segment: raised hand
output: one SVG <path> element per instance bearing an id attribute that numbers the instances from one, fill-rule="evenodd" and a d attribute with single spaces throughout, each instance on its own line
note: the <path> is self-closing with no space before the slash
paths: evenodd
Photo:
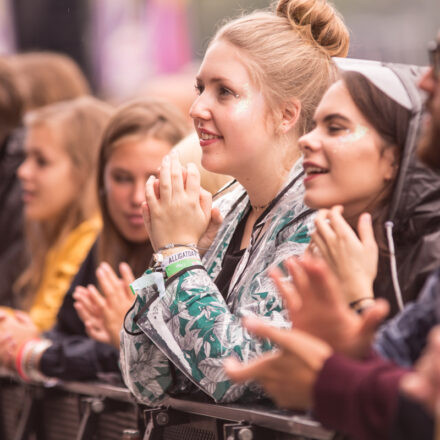
<path id="1" fill-rule="evenodd" d="M 80 317 L 83 321 L 89 336 L 101 342 L 109 343 L 119 348 L 119 334 L 125 314 L 134 301 L 134 297 L 129 286 L 135 279 L 130 268 L 126 263 L 121 263 L 119 267 L 122 278 L 121 280 L 107 263 L 102 263 L 97 270 L 97 276 L 101 292 L 101 294 L 94 285 L 90 285 L 85 288 L 77 288 L 74 293 L 75 307 Z"/>
<path id="2" fill-rule="evenodd" d="M 354 302 L 359 303 L 364 299 L 374 298 L 373 283 L 377 273 L 378 255 L 378 248 L 374 236 L 370 214 L 364 213 L 359 217 L 358 226 L 359 238 L 355 232 L 342 216 L 342 206 L 336 206 L 329 210 L 320 210 L 315 220 L 316 229 L 312 236 L 312 247 L 316 247 L 338 278 L 348 304 Z"/>
<path id="3" fill-rule="evenodd" d="M 243 325 L 252 333 L 259 337 L 268 339 L 278 346 L 279 350 L 265 354 L 247 364 L 242 364 L 232 357 L 224 362 L 225 371 L 234 382 L 256 381 L 262 385 L 270 397 L 275 401 L 278 406 L 293 409 L 307 409 L 313 406 L 313 388 L 317 377 L 324 363 L 332 355 L 332 349 L 325 342 L 298 330 L 283 330 L 264 324 L 262 321 L 246 318 Z"/>
<path id="4" fill-rule="evenodd" d="M 156 250 L 170 243 L 179 244 L 188 244 L 193 243 L 197 244 L 207 229 L 211 218 L 211 211 L 212 197 L 210 193 L 201 190 L 200 183 L 200 175 L 197 167 L 189 162 L 186 172 L 186 179 L 184 179 L 184 171 L 179 161 L 177 153 L 173 152 L 164 158 L 160 171 L 159 185 L 156 183 L 157 179 L 151 175 L 146 184 L 146 203 L 143 207 L 145 223 L 153 248 Z"/>
<path id="5" fill-rule="evenodd" d="M 343 353 L 351 357 L 360 358 L 368 354 L 377 328 L 389 311 L 389 307 L 386 301 L 379 299 L 361 315 L 353 311 L 347 304 L 341 292 L 341 287 L 338 279 L 322 259 L 306 256 L 301 260 L 292 258 L 286 261 L 285 266 L 291 276 L 291 281 L 286 280 L 279 269 L 273 269 L 270 273 L 282 296 L 294 327 L 304 331 L 321 339 L 331 346 L 334 351 Z"/>

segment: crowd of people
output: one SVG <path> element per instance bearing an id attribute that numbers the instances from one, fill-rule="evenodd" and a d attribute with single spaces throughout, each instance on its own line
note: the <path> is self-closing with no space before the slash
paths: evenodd
<path id="1" fill-rule="evenodd" d="M 223 24 L 211 41 L 196 76 L 194 100 L 189 111 L 195 130 L 176 103 L 155 96 L 142 98 L 116 106 L 92 96 L 84 75 L 68 57 L 46 53 L 20 54 L 0 59 L 0 274 L 0 364 L 27 382 L 102 380 L 124 384 L 141 404 L 154 407 L 177 395 L 223 403 L 273 400 L 281 408 L 309 411 L 325 426 L 356 439 L 427 439 L 433 436 L 440 398 L 440 290 L 440 35 L 429 45 L 429 68 L 346 59 L 350 35 L 339 12 L 325 0 L 280 0 L 269 10 L 252 12 Z"/>

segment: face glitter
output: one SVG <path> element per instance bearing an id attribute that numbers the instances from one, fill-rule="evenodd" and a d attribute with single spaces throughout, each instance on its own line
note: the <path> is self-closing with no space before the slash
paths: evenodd
<path id="1" fill-rule="evenodd" d="M 235 98 L 239 99 L 239 101 L 236 106 L 235 109 L 234 113 L 237 114 L 242 114 L 250 111 L 251 104 L 252 98 L 249 83 L 247 83 L 243 85 L 244 94 L 243 95 L 245 96 L 241 96 L 238 94 L 234 95 Z"/>
<path id="2" fill-rule="evenodd" d="M 339 137 L 339 141 L 343 143 L 357 141 L 363 138 L 368 131 L 368 129 L 362 125 L 358 124 L 353 132 L 343 136 Z"/>

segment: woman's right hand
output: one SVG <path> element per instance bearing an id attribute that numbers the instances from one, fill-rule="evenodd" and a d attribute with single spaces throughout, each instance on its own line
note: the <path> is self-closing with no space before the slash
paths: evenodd
<path id="1" fill-rule="evenodd" d="M 270 275 L 277 286 L 294 327 L 321 339 L 331 346 L 334 351 L 356 358 L 361 358 L 368 354 L 371 348 L 371 343 L 378 327 L 388 313 L 389 307 L 385 300 L 381 299 L 375 301 L 372 306 L 360 315 L 352 310 L 347 304 L 342 293 L 342 289 L 339 281 L 322 259 L 305 255 L 303 259 L 297 259 L 291 258 L 284 263 L 291 277 L 291 281 L 286 280 L 281 271 L 277 268 L 271 270 Z"/>

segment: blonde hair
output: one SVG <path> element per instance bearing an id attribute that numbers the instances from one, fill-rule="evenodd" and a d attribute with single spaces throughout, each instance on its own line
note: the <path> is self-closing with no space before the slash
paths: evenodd
<path id="1" fill-rule="evenodd" d="M 98 164 L 98 185 L 99 201 L 103 222 L 103 228 L 98 247 L 98 257 L 100 261 L 105 260 L 117 271 L 119 262 L 126 261 L 132 268 L 135 274 L 140 275 L 144 269 L 152 252 L 151 248 L 147 247 L 145 243 L 132 243 L 125 239 L 120 233 L 110 216 L 105 195 L 104 176 L 106 165 L 122 138 L 137 136 L 141 138 L 149 137 L 167 142 L 172 146 L 181 140 L 189 130 L 189 124 L 181 112 L 170 103 L 157 99 L 143 99 L 131 102 L 121 107 L 111 119 L 102 138 Z"/>
<path id="2" fill-rule="evenodd" d="M 230 176 L 211 172 L 202 167 L 201 162 L 202 152 L 198 135 L 194 132 L 180 141 L 174 148 L 178 152 L 180 160 L 183 165 L 187 165 L 190 162 L 194 163 L 199 170 L 201 179 L 201 187 L 214 194 L 229 181 L 233 178 Z"/>
<path id="3" fill-rule="evenodd" d="M 45 221 L 27 221 L 26 228 L 27 241 L 31 257 L 31 263 L 18 280 L 16 286 L 24 295 L 23 299 L 25 307 L 29 307 L 33 296 L 41 281 L 46 256 L 48 251 L 60 245 L 63 240 L 74 228 L 97 212 L 97 200 L 95 187 L 99 140 L 112 113 L 112 107 L 92 97 L 82 97 L 74 100 L 50 105 L 29 113 L 25 119 L 25 125 L 28 130 L 41 125 L 59 133 L 62 145 L 72 161 L 75 181 L 77 185 L 77 192 L 82 195 L 71 202 L 66 209 L 55 218 Z"/>
<path id="4" fill-rule="evenodd" d="M 349 33 L 340 15 L 326 0 L 281 0 L 276 4 L 275 12 L 257 11 L 229 22 L 219 29 L 211 44 L 217 40 L 223 40 L 243 51 L 251 79 L 261 90 L 265 96 L 270 108 L 276 108 L 288 99 L 295 98 L 301 102 L 301 114 L 297 124 L 297 135 L 301 135 L 310 129 L 310 124 L 314 111 L 326 89 L 336 78 L 336 69 L 331 59 L 332 55 L 343 57 L 347 55 L 349 43 Z"/>
<path id="5" fill-rule="evenodd" d="M 11 66 L 14 70 L 26 111 L 36 109 L 57 102 L 74 99 L 82 96 L 90 94 L 90 87 L 86 78 L 80 68 L 74 60 L 66 55 L 52 52 L 30 52 L 10 56 L 8 59 Z"/>

